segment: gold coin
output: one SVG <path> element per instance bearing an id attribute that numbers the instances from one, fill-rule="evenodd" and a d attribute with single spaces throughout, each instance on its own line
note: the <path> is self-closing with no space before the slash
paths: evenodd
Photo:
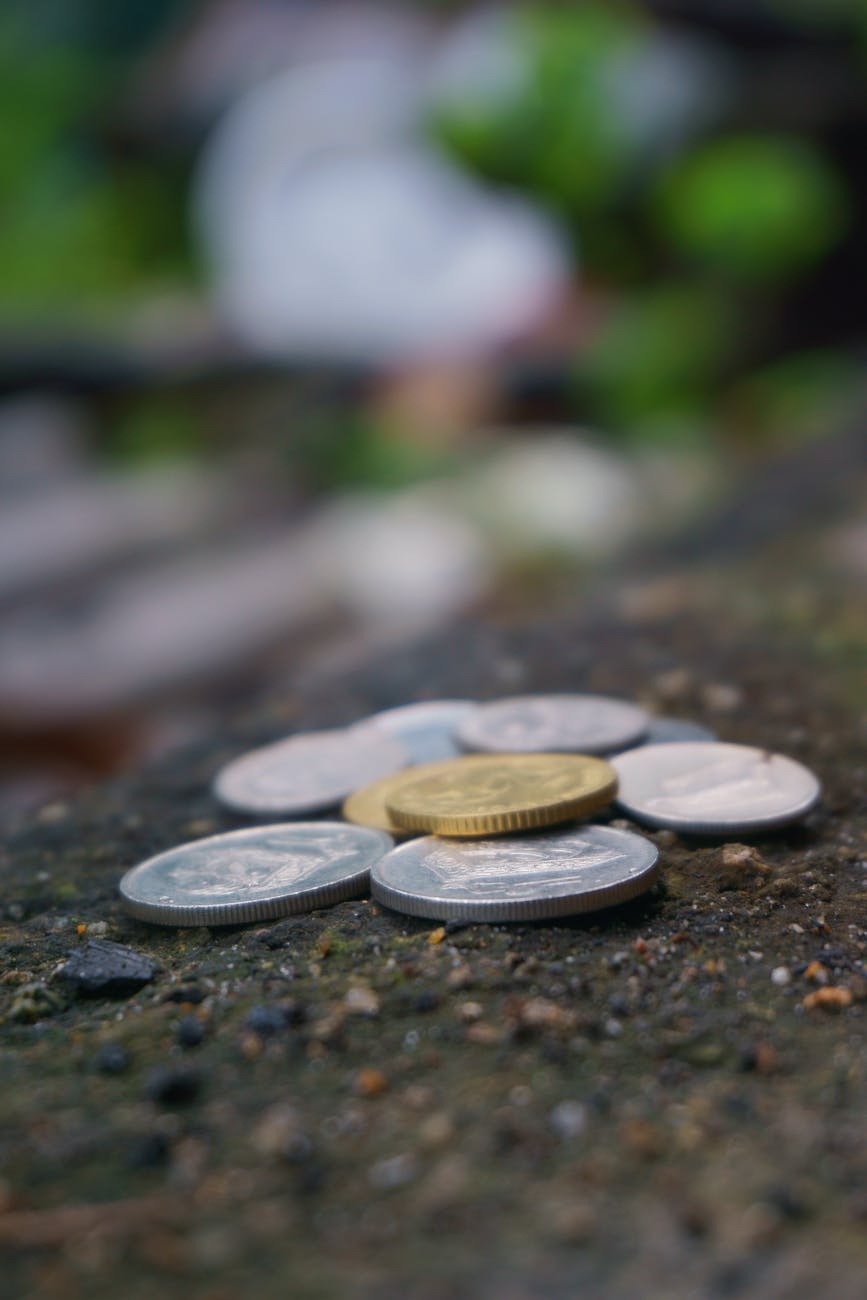
<path id="1" fill-rule="evenodd" d="M 390 792 L 386 794 L 386 811 L 396 825 L 410 830 L 462 837 L 478 836 L 552 825 L 594 812 L 610 802 L 617 789 L 617 775 L 605 760 L 581 755 L 551 754 L 465 755 L 402 773 L 390 779 Z"/>
<path id="2" fill-rule="evenodd" d="M 346 798 L 342 806 L 342 814 L 345 819 L 359 825 L 387 832 L 397 839 L 405 839 L 414 833 L 395 824 L 387 812 L 386 801 L 395 786 L 394 775 L 379 779 L 361 788 Z M 411 769 L 414 773 L 421 771 L 421 766 Z M 406 772 L 398 774 L 404 776 Z"/>

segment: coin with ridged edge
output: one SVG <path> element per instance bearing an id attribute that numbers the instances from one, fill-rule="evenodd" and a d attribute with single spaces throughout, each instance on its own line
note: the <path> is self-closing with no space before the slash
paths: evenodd
<path id="1" fill-rule="evenodd" d="M 406 751 L 398 741 L 371 728 L 349 728 L 298 734 L 248 752 L 224 766 L 215 777 L 213 791 L 218 801 L 231 810 L 249 816 L 288 817 L 321 812 L 337 806 L 353 791 L 377 778 L 406 767 L 410 760 Z"/>
<path id="2" fill-rule="evenodd" d="M 307 911 L 362 895 L 368 890 L 370 869 L 393 845 L 392 837 L 378 830 L 326 821 L 258 826 L 209 837 L 172 848 L 134 867 L 123 876 L 119 887 L 124 908 L 139 919 L 170 926 L 222 925 L 266 920 Z"/>
<path id="3" fill-rule="evenodd" d="M 630 900 L 650 888 L 659 875 L 657 847 L 642 835 L 605 826 L 584 825 L 498 839 L 464 842 L 432 836 L 417 839 L 386 854 L 371 871 L 371 892 L 377 901 L 397 911 L 430 919 L 499 922 L 551 919 L 601 909 Z"/>
<path id="4" fill-rule="evenodd" d="M 407 772 L 400 772 L 371 783 L 354 792 L 344 802 L 341 809 L 343 817 L 350 822 L 384 831 L 396 839 L 405 839 L 415 832 L 397 826 L 389 815 L 386 804 L 397 783 L 406 779 Z M 422 769 L 417 767 L 409 770 L 415 773 Z"/>
<path id="5" fill-rule="evenodd" d="M 653 744 L 618 756 L 611 761 L 621 779 L 617 802 L 626 814 L 651 825 L 700 834 L 742 834 L 777 828 L 804 817 L 818 802 L 821 792 L 818 780 L 806 767 L 788 757 L 750 746 L 717 742 Z"/>
<path id="6" fill-rule="evenodd" d="M 474 752 L 501 753 L 559 752 L 585 754 L 609 754 L 638 742 L 647 730 L 649 721 L 645 711 L 630 702 L 601 695 L 532 695 L 507 698 L 481 704 L 456 726 L 456 737 L 463 749 Z"/>
<path id="7" fill-rule="evenodd" d="M 586 756 L 554 754 L 497 755 L 468 755 L 407 771 L 386 799 L 387 812 L 396 825 L 406 829 L 462 837 L 480 836 L 549 826 L 597 811 L 611 801 L 616 791 L 616 773 L 606 761 Z"/>

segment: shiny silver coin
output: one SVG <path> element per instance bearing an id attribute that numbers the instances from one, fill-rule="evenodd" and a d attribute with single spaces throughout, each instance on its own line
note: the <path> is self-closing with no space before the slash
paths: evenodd
<path id="1" fill-rule="evenodd" d="M 357 789 L 408 764 L 409 756 L 397 740 L 371 729 L 354 728 L 293 735 L 286 739 L 249 752 L 221 768 L 214 781 L 213 793 L 226 808 L 247 815 L 284 817 L 319 812 L 336 806 Z"/>
<path id="2" fill-rule="evenodd" d="M 136 866 L 124 875 L 119 886 L 124 908 L 138 918 L 165 925 L 216 925 L 265 920 L 318 908 L 364 894 L 368 890 L 370 868 L 394 845 L 391 837 L 383 832 L 343 823 L 300 823 L 260 826 L 209 837 L 173 848 Z"/>
<path id="3" fill-rule="evenodd" d="M 717 742 L 698 742 L 643 746 L 611 759 L 619 779 L 617 802 L 621 809 L 638 820 L 654 825 L 688 832 L 730 835 L 779 827 L 804 817 L 820 799 L 820 784 L 814 775 L 800 764 L 784 756 L 748 746 Z"/>
<path id="4" fill-rule="evenodd" d="M 645 711 L 630 703 L 609 697 L 592 695 L 538 695 L 503 699 L 480 705 L 457 726 L 457 739 L 464 749 L 480 752 L 571 752 L 591 754 L 606 754 L 620 750 L 640 740 L 647 730 L 649 719 Z"/>
<path id="5" fill-rule="evenodd" d="M 648 889 L 658 877 L 657 848 L 641 835 L 604 826 L 586 825 L 572 828 L 486 840 L 460 841 L 431 836 L 414 840 L 386 854 L 371 870 L 372 897 L 399 912 L 434 919 L 459 919 L 490 922 L 546 919 L 591 911 L 627 901 Z"/>
<path id="6" fill-rule="evenodd" d="M 634 745 L 625 748 L 629 749 L 652 744 L 679 743 L 698 741 L 716 741 L 717 737 L 713 732 L 697 723 L 674 718 L 650 716 L 647 734 Z"/>
<path id="7" fill-rule="evenodd" d="M 454 731 L 458 724 L 472 713 L 477 706 L 470 700 L 432 700 L 418 702 L 385 710 L 357 723 L 357 727 L 372 727 L 396 738 L 406 749 L 413 764 L 427 763 L 457 756 L 461 751 L 454 738 Z"/>

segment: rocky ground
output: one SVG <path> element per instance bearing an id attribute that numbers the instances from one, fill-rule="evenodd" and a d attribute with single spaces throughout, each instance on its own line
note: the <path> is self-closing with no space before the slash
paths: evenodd
<path id="1" fill-rule="evenodd" d="M 6 1281 L 15 1297 L 261 1296 L 521 1300 L 561 1297 L 861 1297 L 865 1290 L 867 1202 L 865 1175 L 865 761 L 859 717 L 864 619 L 852 570 L 828 560 L 830 530 L 761 541 L 747 558 L 613 574 L 592 586 L 570 577 L 518 588 L 496 608 L 411 649 L 297 677 L 290 689 L 269 688 L 207 744 L 66 804 L 49 805 L 7 845 L 2 858 L 2 1173 L 0 1223 Z M 639 902 L 567 923 L 444 928 L 392 914 L 364 900 L 263 926 L 172 931 L 131 921 L 119 909 L 115 886 L 123 869 L 157 850 L 234 824 L 209 799 L 209 777 L 232 754 L 289 729 L 338 723 L 420 696 L 479 696 L 548 689 L 588 689 L 620 694 L 711 726 L 724 738 L 776 747 L 818 771 L 825 801 L 804 827 L 752 840 L 750 850 L 658 832 L 664 880 Z M 129 946 L 141 957 L 106 989 L 59 967 L 105 940 Z"/>

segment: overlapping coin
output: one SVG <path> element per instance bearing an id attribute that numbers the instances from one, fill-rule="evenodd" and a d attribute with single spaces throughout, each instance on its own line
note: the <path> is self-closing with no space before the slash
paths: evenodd
<path id="1" fill-rule="evenodd" d="M 391 851 L 378 861 L 371 872 L 371 891 L 376 900 L 403 913 L 440 920 L 453 919 L 493 922 L 546 919 L 576 914 L 622 903 L 646 891 L 658 877 L 657 847 L 643 836 L 610 827 L 585 825 L 493 840 L 455 841 L 432 836 L 416 839 Z"/>
<path id="2" fill-rule="evenodd" d="M 137 865 L 123 876 L 119 889 L 125 909 L 138 918 L 167 925 L 216 925 L 265 920 L 314 909 L 364 894 L 368 890 L 370 868 L 394 845 L 391 837 L 377 830 L 324 821 L 261 826 L 225 833 L 178 846 Z"/>
<path id="3" fill-rule="evenodd" d="M 244 754 L 221 769 L 214 780 L 214 795 L 226 808 L 245 815 L 277 817 L 305 815 L 334 808 L 352 792 L 375 779 L 405 767 L 410 757 L 396 739 L 372 729 L 351 728 L 295 735 Z"/>
<path id="4" fill-rule="evenodd" d="M 601 759 L 586 756 L 551 754 L 519 755 L 468 755 L 405 773 L 386 797 L 386 810 L 395 824 L 407 830 L 457 836 L 480 836 L 553 825 L 576 817 L 589 815 L 611 801 L 616 788 L 616 776 L 610 765 Z"/>
<path id="5" fill-rule="evenodd" d="M 647 824 L 695 833 L 726 834 L 753 832 L 784 826 L 803 817 L 819 802 L 820 784 L 810 771 L 790 758 L 758 748 L 718 742 L 647 745 L 618 756 L 611 761 L 621 781 L 616 802 L 629 815 Z"/>
<path id="6" fill-rule="evenodd" d="M 427 763 L 457 756 L 461 751 L 454 737 L 455 728 L 476 709 L 475 703 L 465 700 L 428 700 L 391 708 L 372 715 L 356 725 L 362 727 L 371 726 L 398 740 L 406 750 L 412 763 Z"/>
<path id="7" fill-rule="evenodd" d="M 538 695 L 509 698 L 482 704 L 457 725 L 457 738 L 464 749 L 476 752 L 516 753 L 563 752 L 600 755 L 616 752 L 638 742 L 647 730 L 650 721 L 645 711 L 628 702 L 604 696 L 588 695 Z"/>

